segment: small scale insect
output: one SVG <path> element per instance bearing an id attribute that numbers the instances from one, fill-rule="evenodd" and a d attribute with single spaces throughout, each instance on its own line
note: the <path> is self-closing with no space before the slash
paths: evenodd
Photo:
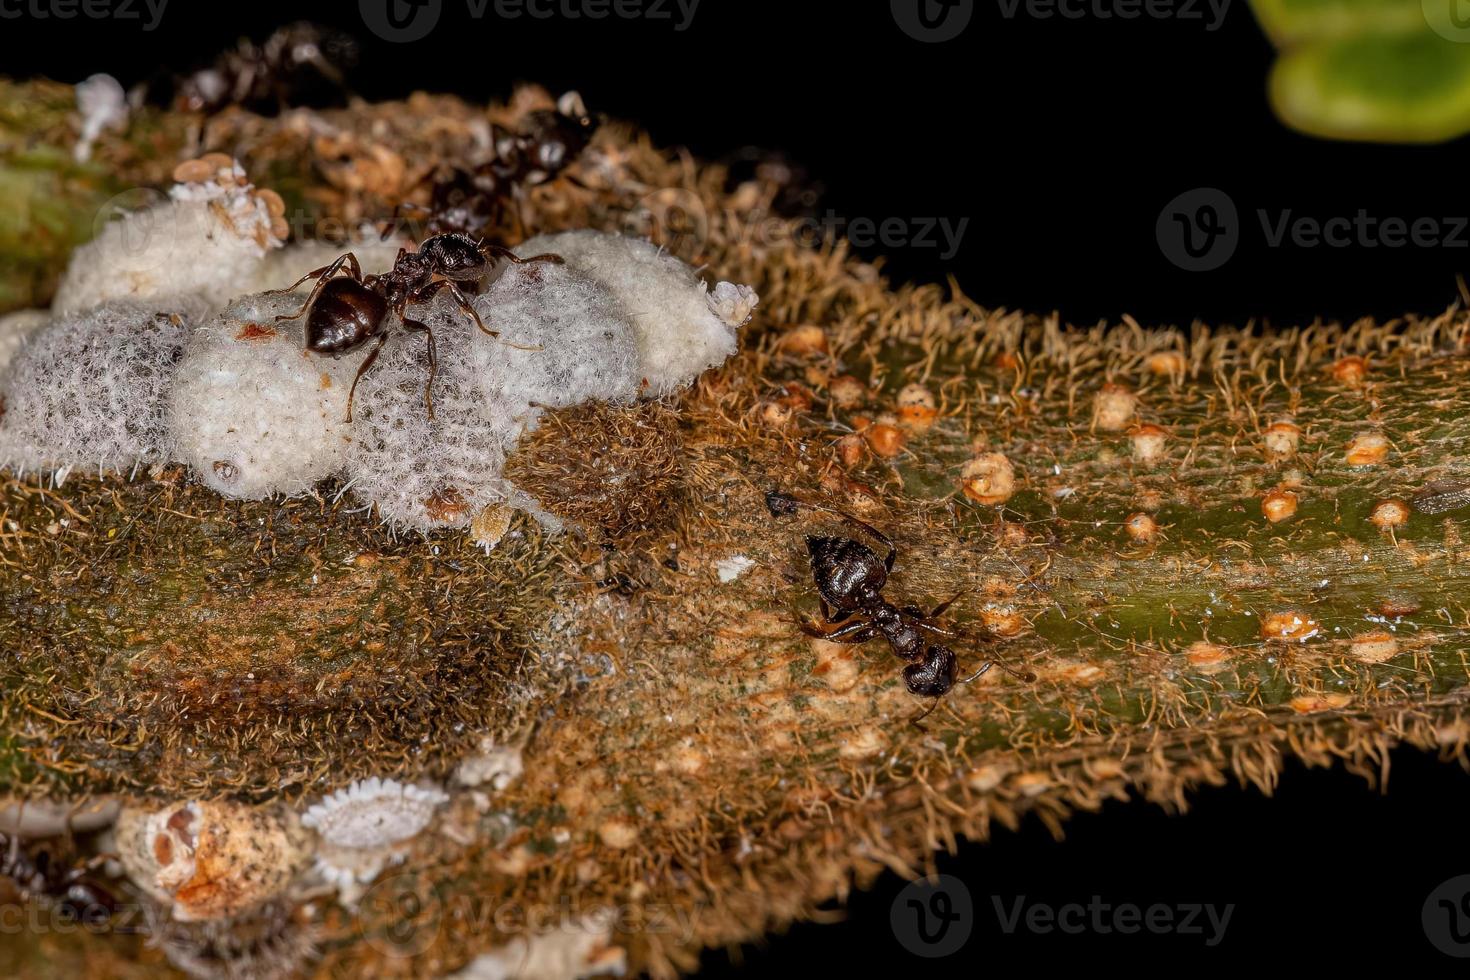
<path id="1" fill-rule="evenodd" d="M 902 671 L 907 689 L 917 696 L 937 699 L 931 707 L 913 721 L 917 724 L 956 683 L 957 662 L 954 652 L 934 638 L 956 638 L 959 634 L 934 622 L 959 598 L 958 594 L 927 613 L 915 606 L 897 607 L 885 599 L 882 594 L 897 559 L 897 547 L 891 539 L 871 525 L 841 511 L 803 501 L 774 490 L 766 494 L 766 504 L 773 516 L 786 516 L 804 508 L 835 515 L 883 544 L 889 551 L 884 558 L 858 540 L 833 536 L 808 536 L 806 541 L 824 625 L 802 624 L 805 634 L 837 643 L 861 643 L 882 636 L 897 656 L 909 663 Z M 969 683 L 996 665 L 1025 683 L 1037 679 L 1030 672 L 1018 670 L 992 658 L 961 683 Z"/>
<path id="2" fill-rule="evenodd" d="M 1413 495 L 1411 499 L 1414 509 L 1424 514 L 1435 515 L 1456 510 L 1470 506 L 1470 479 L 1443 479 L 1430 482 Z"/>
<path id="3" fill-rule="evenodd" d="M 433 418 L 432 386 L 437 370 L 435 343 L 431 327 L 406 315 L 407 306 L 426 304 L 445 289 L 479 330 L 494 338 L 500 334 L 486 327 L 462 289 L 480 282 L 501 258 L 516 264 L 539 262 L 562 263 L 561 257 L 549 253 L 521 259 L 508 249 L 460 234 L 445 234 L 426 239 L 415 253 L 400 249 L 392 271 L 382 275 L 364 275 L 356 256 L 349 251 L 321 269 L 312 270 L 283 292 L 290 292 L 309 280 L 316 280 L 311 292 L 297 313 L 275 317 L 278 322 L 306 316 L 305 339 L 308 352 L 336 358 L 377 340 L 357 370 L 348 397 L 346 421 L 351 422 L 353 398 L 358 383 L 375 362 L 390 335 L 390 312 L 407 332 L 425 334 L 430 372 L 425 388 L 425 402 L 429 417 Z"/>

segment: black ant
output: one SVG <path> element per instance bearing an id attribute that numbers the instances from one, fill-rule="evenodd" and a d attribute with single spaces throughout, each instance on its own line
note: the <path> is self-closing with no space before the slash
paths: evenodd
<path id="1" fill-rule="evenodd" d="M 428 206 L 401 204 L 395 211 L 395 222 L 405 210 L 427 215 L 425 229 L 431 234 L 481 234 L 500 219 L 508 201 L 514 202 L 523 192 L 523 188 L 542 184 L 559 177 L 590 143 L 599 123 L 588 113 L 578 92 L 568 92 L 558 100 L 556 109 L 538 109 L 527 114 L 520 132 L 510 132 L 492 125 L 491 140 L 496 156 L 473 170 L 454 168 L 435 176 Z"/>
<path id="2" fill-rule="evenodd" d="M 927 613 L 914 606 L 896 607 L 881 595 L 897 558 L 897 547 L 889 537 L 867 523 L 836 509 L 805 502 L 777 491 L 769 491 L 764 500 L 772 516 L 791 515 L 800 507 L 835 515 L 881 542 L 889 552 L 882 558 L 869 546 L 849 538 L 830 536 L 807 536 L 806 541 L 824 625 L 801 624 L 805 634 L 837 643 L 860 643 L 882 636 L 897 656 L 909 663 L 902 672 L 908 690 L 917 696 L 935 698 L 934 704 L 914 721 L 916 725 L 956 683 L 956 654 L 932 637 L 953 638 L 958 634 L 933 622 L 959 598 L 958 594 Z M 972 675 L 959 683 L 969 683 L 997 665 L 1018 679 L 1029 683 L 1037 679 L 1032 673 L 1015 669 L 998 660 L 988 660 Z"/>
<path id="3" fill-rule="evenodd" d="M 281 27 L 260 44 L 242 38 L 233 49 L 221 53 L 210 67 L 194 72 L 176 83 L 175 108 L 212 115 L 230 106 L 269 111 L 302 101 L 303 96 L 326 85 L 340 95 L 346 93 L 345 72 L 356 64 L 360 52 L 357 42 L 346 34 L 303 21 Z"/>
<path id="4" fill-rule="evenodd" d="M 395 314 L 405 330 L 426 335 L 430 374 L 424 391 L 428 417 L 433 418 L 432 387 L 437 369 L 434 335 L 428 325 L 406 316 L 407 306 L 427 304 L 442 290 L 448 290 L 462 311 L 466 313 L 480 331 L 494 338 L 500 334 L 486 327 L 461 288 L 480 282 L 500 258 L 518 264 L 529 262 L 562 262 L 561 257 L 550 253 L 522 259 L 508 249 L 460 234 L 445 234 L 426 239 L 415 253 L 401 248 L 391 271 L 382 275 L 364 275 L 355 254 L 347 252 L 328 265 L 308 273 L 282 292 L 290 292 L 308 280 L 317 280 L 304 305 L 296 313 L 276 317 L 277 322 L 306 316 L 305 341 L 308 352 L 337 358 L 376 339 L 377 343 L 359 366 L 349 393 L 346 420 L 351 422 L 353 398 L 358 382 L 375 362 L 389 336 L 388 313 Z"/>
<path id="5" fill-rule="evenodd" d="M 23 899 L 39 898 L 55 905 L 70 921 L 98 924 L 111 918 L 117 911 L 118 902 L 113 893 L 89 876 L 91 872 L 106 862 L 106 856 L 98 856 L 78 865 L 69 866 L 46 848 L 22 849 L 19 836 L 11 836 L 0 858 L 0 876 L 10 878 Z M 0 845 L 5 843 L 6 835 L 0 833 Z"/>

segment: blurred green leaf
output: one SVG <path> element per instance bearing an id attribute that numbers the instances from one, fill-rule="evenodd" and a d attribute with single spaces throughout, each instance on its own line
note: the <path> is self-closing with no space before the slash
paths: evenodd
<path id="1" fill-rule="evenodd" d="M 1272 107 L 1284 124 L 1307 134 L 1332 139 L 1409 143 L 1439 142 L 1470 133 L 1470 3 L 1465 0 L 1252 0 L 1252 7 L 1264 30 L 1283 52 L 1271 73 L 1269 88 Z"/>
<path id="2" fill-rule="evenodd" d="M 1398 35 L 1366 35 L 1316 42 L 1284 52 L 1272 71 L 1270 86 L 1271 103 L 1283 122 L 1303 132 L 1326 138 L 1417 143 L 1449 140 L 1470 131 L 1470 45 L 1458 44 L 1426 32 Z"/>
<path id="3" fill-rule="evenodd" d="M 1366 33 L 1403 33 L 1421 29 L 1426 25 L 1423 5 L 1417 0 L 1251 0 L 1251 6 L 1270 39 L 1279 47 L 1284 48 L 1304 41 L 1343 37 Z"/>

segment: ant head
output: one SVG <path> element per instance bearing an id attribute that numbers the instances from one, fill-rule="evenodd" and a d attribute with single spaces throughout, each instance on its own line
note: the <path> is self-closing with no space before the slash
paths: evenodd
<path id="1" fill-rule="evenodd" d="M 426 264 L 425 275 L 436 273 L 452 280 L 461 281 L 478 280 L 487 270 L 487 261 L 477 242 L 467 234 L 450 233 L 436 236 L 423 243 L 418 254 L 422 256 Z"/>
<path id="2" fill-rule="evenodd" d="M 902 673 L 909 692 L 919 696 L 937 698 L 947 693 L 954 686 L 956 670 L 956 657 L 948 648 L 936 644 L 926 647 L 924 659 L 905 668 Z"/>

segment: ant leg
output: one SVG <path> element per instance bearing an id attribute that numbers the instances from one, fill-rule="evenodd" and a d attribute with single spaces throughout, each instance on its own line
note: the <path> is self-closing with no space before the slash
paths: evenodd
<path id="1" fill-rule="evenodd" d="M 802 623 L 801 628 L 806 635 L 832 642 L 853 644 L 862 643 L 881 635 L 877 627 L 865 619 L 856 619 L 837 626 L 829 631 L 808 623 Z"/>
<path id="2" fill-rule="evenodd" d="M 451 280 L 443 280 L 461 310 L 468 314 L 480 331 L 492 337 L 498 337 L 499 333 L 486 327 L 480 316 L 457 283 Z"/>
<path id="3" fill-rule="evenodd" d="M 516 237 L 524 240 L 526 225 L 522 208 L 522 193 L 520 188 L 512 185 L 510 199 L 510 209 L 515 220 Z"/>
<path id="4" fill-rule="evenodd" d="M 333 263 L 309 273 L 284 290 L 275 291 L 282 293 L 289 293 L 307 280 L 315 278 L 316 282 L 303 305 L 296 313 L 289 315 L 280 315 L 275 318 L 277 322 L 296 319 L 305 314 L 326 284 L 345 264 L 349 267 L 352 277 L 360 282 L 362 278 L 361 268 L 354 254 L 350 252 L 338 257 Z"/>
<path id="5" fill-rule="evenodd" d="M 435 339 L 432 331 L 425 323 L 400 316 L 405 329 L 411 332 L 422 332 L 426 335 L 429 364 L 429 377 L 425 387 L 425 401 L 428 417 L 431 421 L 434 417 L 432 397 L 432 388 L 437 372 L 437 363 Z"/>
<path id="6" fill-rule="evenodd" d="M 819 597 L 819 605 L 823 620 L 829 624 L 838 622 L 839 618 L 835 614 L 835 610 L 831 609 L 823 598 Z"/>
<path id="7" fill-rule="evenodd" d="M 439 280 L 430 284 L 413 298 L 415 303 L 426 303 L 441 290 L 445 288 L 450 289 L 462 311 L 470 316 L 478 329 L 488 336 L 499 339 L 500 333 L 485 326 L 479 315 L 457 284 L 449 280 Z M 539 345 L 530 346 L 501 341 L 507 346 L 520 350 L 535 352 L 543 351 L 545 346 Z"/>
<path id="8" fill-rule="evenodd" d="M 920 618 L 916 618 L 912 623 L 915 628 L 923 630 L 933 635 L 952 638 L 962 635 L 956 631 L 927 622 Z"/>
<path id="9" fill-rule="evenodd" d="M 920 723 L 931 714 L 937 707 L 941 698 L 936 697 L 932 701 L 929 707 L 919 714 L 910 720 L 910 724 L 922 732 L 927 732 L 927 729 Z"/>
<path id="10" fill-rule="evenodd" d="M 376 344 L 368 355 L 364 359 L 356 373 L 349 392 L 346 417 L 344 421 L 350 423 L 352 419 L 352 406 L 356 388 L 361 378 L 371 367 L 375 363 L 387 339 L 387 334 L 380 334 Z"/>
<path id="11" fill-rule="evenodd" d="M 308 273 L 299 279 L 289 287 L 281 290 L 274 290 L 270 292 L 287 293 L 292 291 L 303 283 L 311 279 L 329 279 L 346 264 L 350 269 L 353 278 L 361 280 L 362 276 L 361 268 L 354 253 L 348 252 L 340 256 L 328 265 Z"/>
<path id="12" fill-rule="evenodd" d="M 290 286 L 283 289 L 270 291 L 277 293 L 288 293 L 293 291 L 303 283 L 309 280 L 325 278 L 332 266 L 328 265 L 317 269 L 307 273 L 296 281 Z"/>
<path id="13" fill-rule="evenodd" d="M 453 280 L 443 279 L 432 282 L 411 296 L 411 302 L 417 305 L 427 304 L 441 291 L 448 289 L 462 312 L 468 315 L 480 331 L 491 337 L 498 337 L 499 333 L 486 327 L 478 313 L 458 285 Z"/>
<path id="14" fill-rule="evenodd" d="M 929 613 L 927 618 L 936 618 L 940 616 L 960 598 L 965 595 L 968 590 L 961 590 L 948 600 L 936 607 Z"/>

